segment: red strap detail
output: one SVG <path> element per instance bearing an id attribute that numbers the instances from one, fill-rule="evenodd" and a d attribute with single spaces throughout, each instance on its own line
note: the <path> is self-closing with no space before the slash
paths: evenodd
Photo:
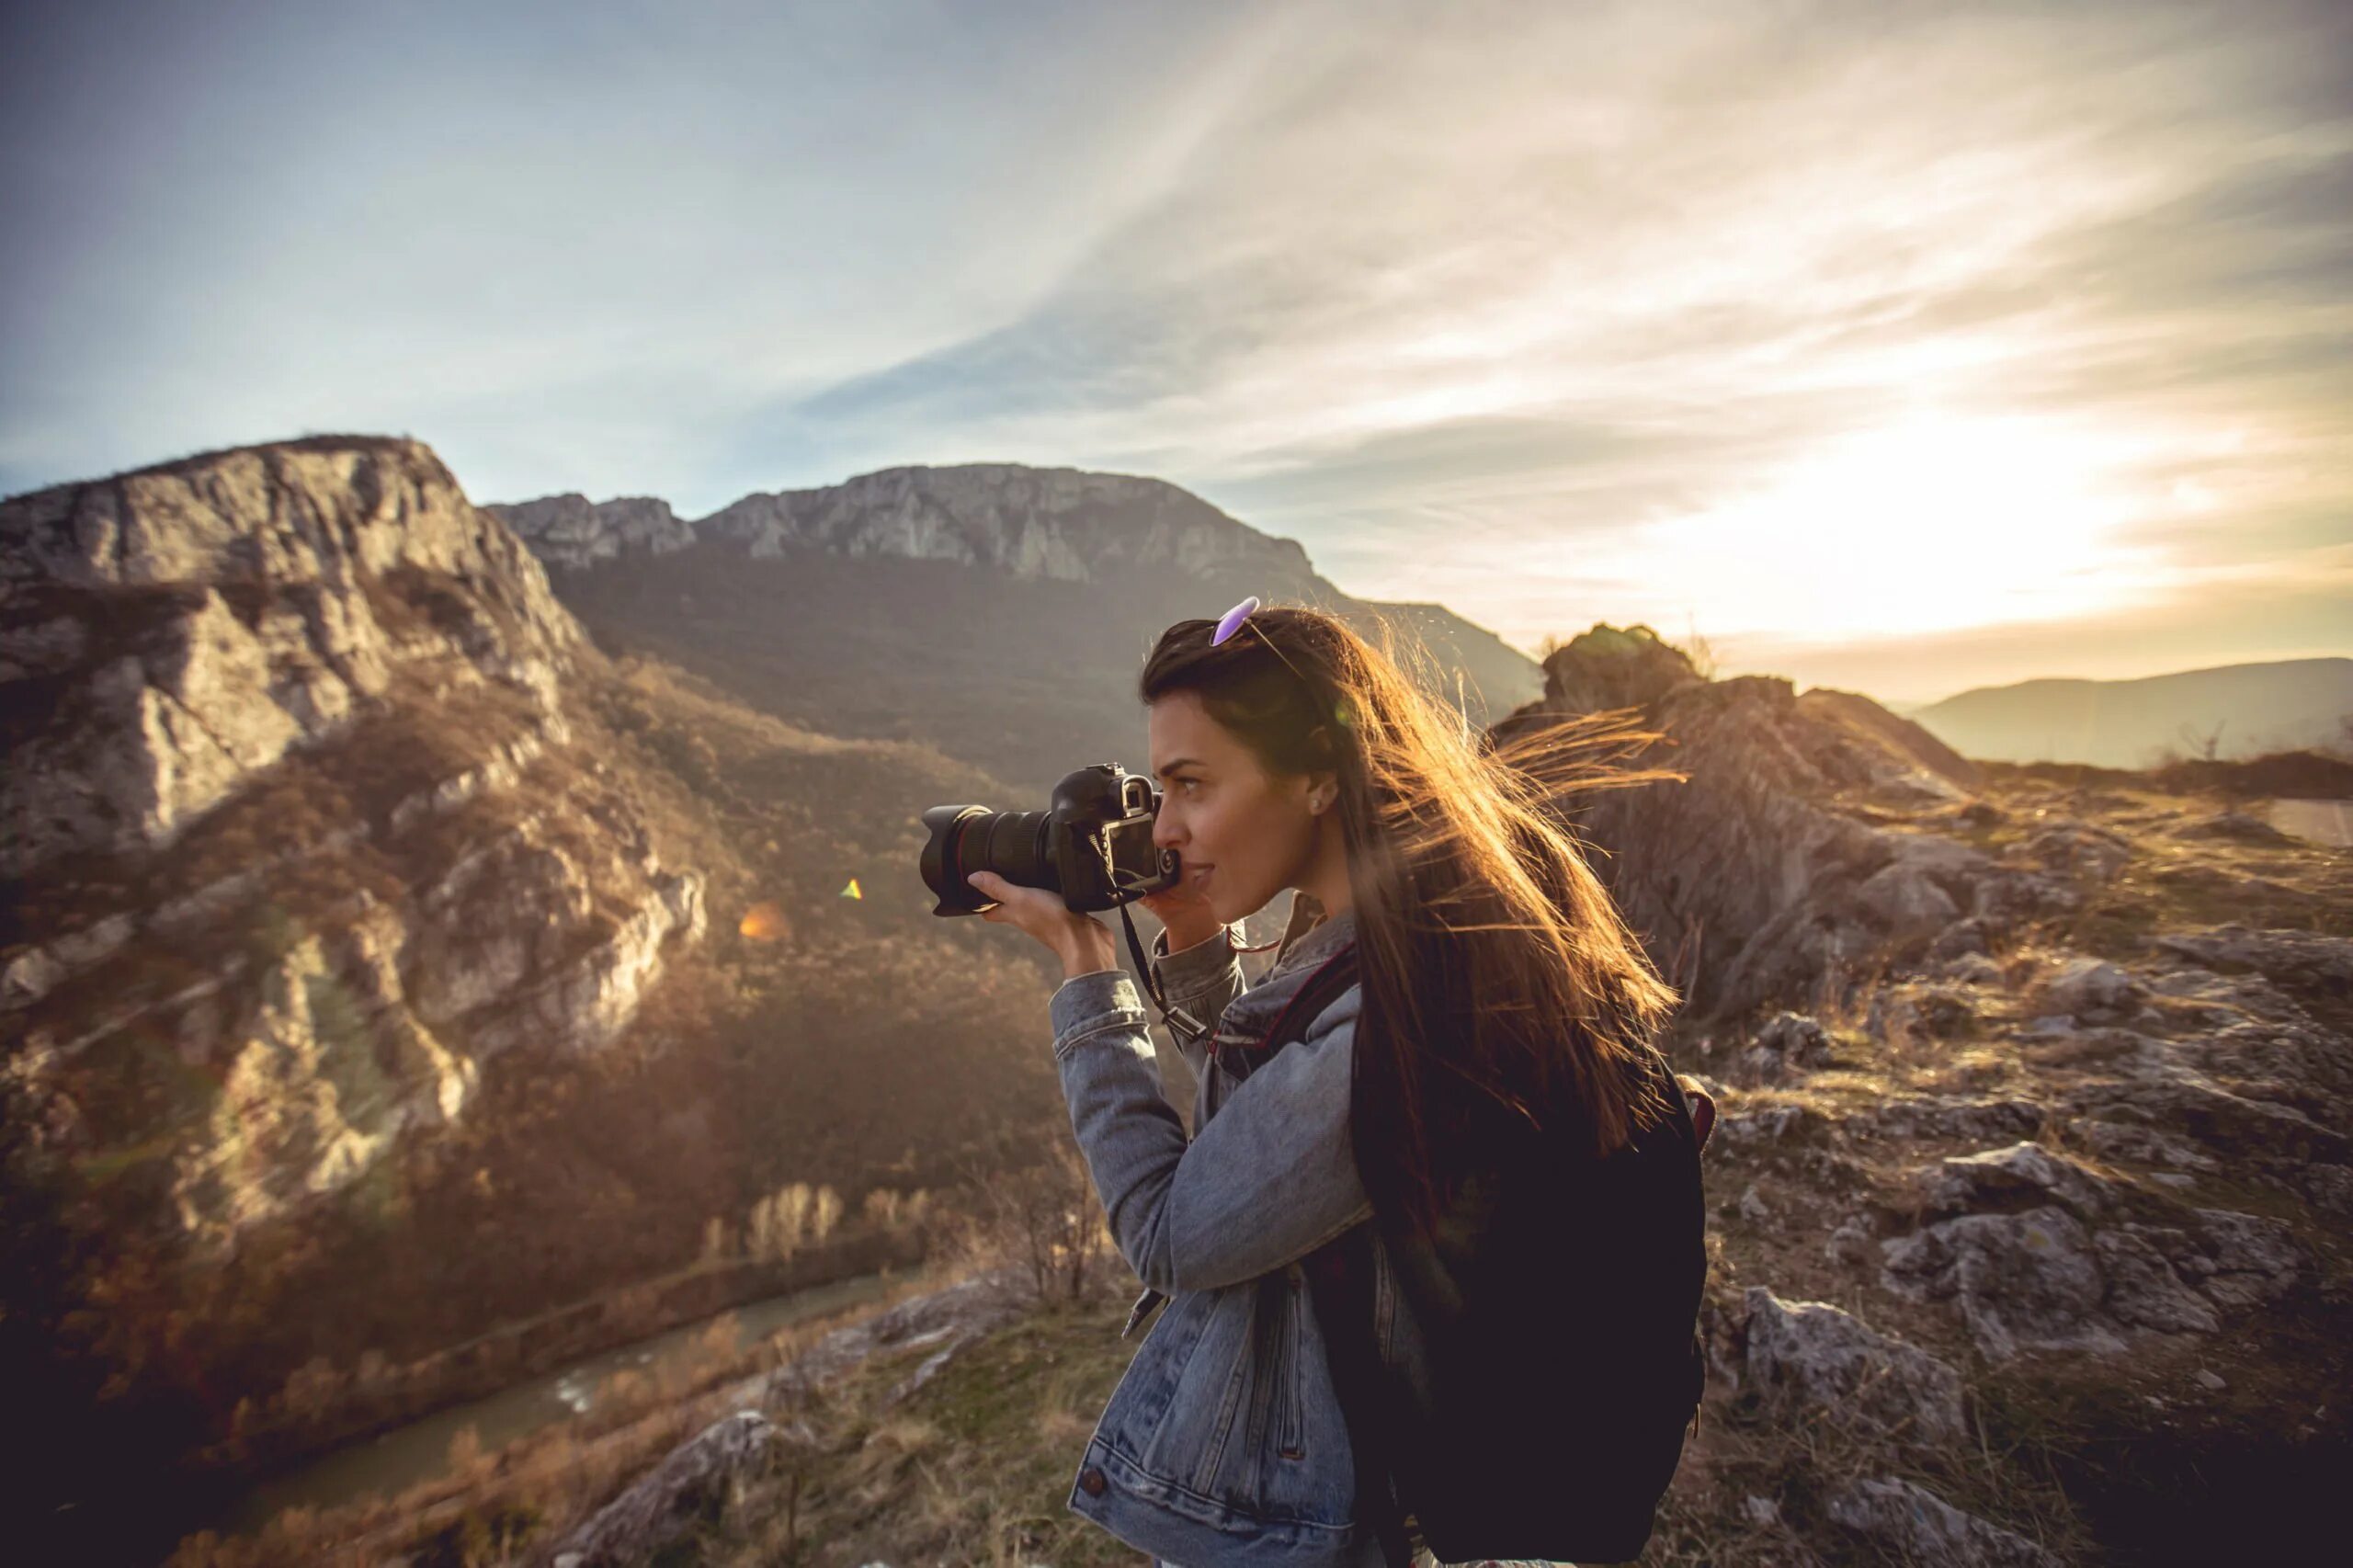
<path id="1" fill-rule="evenodd" d="M 1286 1003 L 1267 1032 L 1255 1046 L 1247 1048 L 1261 1052 L 1268 1051 L 1281 1036 L 1293 1010 L 1304 997 L 1316 991 L 1325 975 L 1355 950 L 1356 943 L 1351 939 L 1334 953 Z"/>

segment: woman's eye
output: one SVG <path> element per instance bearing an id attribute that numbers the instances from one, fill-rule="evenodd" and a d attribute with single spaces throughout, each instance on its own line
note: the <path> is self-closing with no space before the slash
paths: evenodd
<path id="1" fill-rule="evenodd" d="M 1187 778 L 1178 780 L 1179 788 L 1190 790 L 1199 781 L 1190 778 Z"/>

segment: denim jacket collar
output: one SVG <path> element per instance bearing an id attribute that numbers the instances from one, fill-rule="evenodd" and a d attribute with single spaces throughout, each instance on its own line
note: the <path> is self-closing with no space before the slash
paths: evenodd
<path id="1" fill-rule="evenodd" d="M 1218 1025 L 1216 1040 L 1255 1043 L 1275 1021 L 1284 1006 L 1316 970 L 1355 937 L 1353 912 L 1326 915 L 1311 894 L 1296 893 L 1290 920 L 1274 962 L 1257 983 L 1233 998 Z"/>

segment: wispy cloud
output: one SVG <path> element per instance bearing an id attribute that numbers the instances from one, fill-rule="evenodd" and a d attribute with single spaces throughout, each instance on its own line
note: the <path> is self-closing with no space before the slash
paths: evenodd
<path id="1" fill-rule="evenodd" d="M 1698 631 L 1756 666 L 1922 698 L 2000 676 L 2353 649 L 2353 617 L 2314 596 L 2352 543 L 2353 20 L 2331 6 L 1725 5 L 1692 6 L 1388 6 L 967 10 L 872 6 L 817 18 L 608 7 L 484 33 L 430 18 L 359 36 L 289 9 L 178 41 L 99 118 L 60 87 L 108 57 L 60 44 L 9 122 L 8 188 L 48 218 L 1 239 L 15 357 L 0 381 L 0 475 L 10 486 L 307 426 L 404 427 L 436 442 L 478 494 L 657 492 L 688 511 L 893 462 L 1012 460 L 1159 472 L 1307 547 L 1329 575 L 1367 597 L 1444 600 L 1525 645 L 1600 618 Z"/>

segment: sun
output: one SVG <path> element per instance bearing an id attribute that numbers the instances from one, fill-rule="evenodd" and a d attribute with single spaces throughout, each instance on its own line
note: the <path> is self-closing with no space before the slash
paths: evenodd
<path id="1" fill-rule="evenodd" d="M 2122 474 L 2140 444 L 2021 419 L 1920 417 L 1829 442 L 1753 493 L 1710 510 L 1653 524 L 1646 540 L 1699 623 L 1725 631 L 1764 631 L 1823 640 L 1943 631 L 1980 625 L 2073 619 L 2141 599 L 2162 574 L 2160 560 L 2119 537 L 2135 509 Z"/>

